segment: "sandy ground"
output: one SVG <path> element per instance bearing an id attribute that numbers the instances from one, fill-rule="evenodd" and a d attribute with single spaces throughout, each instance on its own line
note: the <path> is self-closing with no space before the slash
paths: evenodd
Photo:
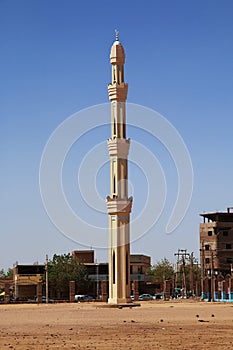
<path id="1" fill-rule="evenodd" d="M 199 350 L 214 349 L 233 349 L 233 305 L 229 304 L 179 301 L 173 302 L 151 301 L 149 302 L 141 302 L 141 307 L 116 309 L 101 307 L 99 303 L 54 304 L 44 305 L 0 305 L 0 349 L 36 350 L 59 349 L 138 349 L 164 349 L 168 350 L 191 349 Z"/>

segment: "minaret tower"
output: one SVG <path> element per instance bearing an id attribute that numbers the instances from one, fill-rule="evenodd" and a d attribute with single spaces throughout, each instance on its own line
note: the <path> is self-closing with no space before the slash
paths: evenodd
<path id="1" fill-rule="evenodd" d="M 109 220 L 109 297 L 108 302 L 111 304 L 127 303 L 131 301 L 130 296 L 131 287 L 130 284 L 130 215 L 132 204 L 132 198 L 128 198 L 128 155 L 130 144 L 130 140 L 126 138 L 126 117 L 125 102 L 127 97 L 128 85 L 124 81 L 124 70 L 125 56 L 124 49 L 119 40 L 117 30 L 116 33 L 116 39 L 111 48 L 110 59 L 112 67 L 112 82 L 108 86 L 108 92 L 111 103 L 111 137 L 108 141 L 108 147 L 110 158 L 110 196 L 107 197 L 107 204 Z"/>

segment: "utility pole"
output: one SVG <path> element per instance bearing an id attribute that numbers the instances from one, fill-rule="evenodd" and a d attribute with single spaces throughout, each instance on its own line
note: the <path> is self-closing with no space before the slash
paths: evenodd
<path id="1" fill-rule="evenodd" d="M 182 270 L 183 278 L 183 282 L 184 296 L 187 296 L 187 292 L 186 279 L 185 271 L 186 255 L 186 251 L 185 249 L 185 254 L 182 254 L 182 265 L 183 269 Z"/>
<path id="2" fill-rule="evenodd" d="M 192 295 L 193 297 L 194 295 L 194 280 L 193 265 L 194 259 L 194 255 L 193 251 L 190 255 L 190 288 Z"/>
<path id="3" fill-rule="evenodd" d="M 48 305 L 48 255 L 46 255 L 46 263 L 45 267 L 46 277 L 46 302 Z"/>
<path id="4" fill-rule="evenodd" d="M 214 297 L 215 287 L 215 283 L 214 268 L 214 258 L 213 251 L 211 251 L 211 301 L 213 302 L 215 301 Z"/>
<path id="5" fill-rule="evenodd" d="M 176 278 L 177 280 L 178 268 L 179 264 L 181 264 L 182 268 L 182 287 L 184 290 L 184 296 L 187 296 L 187 288 L 186 277 L 185 272 L 186 260 L 190 258 L 190 254 L 189 253 L 188 254 L 186 249 L 178 249 L 178 252 L 173 255 L 177 256 L 177 271 Z"/>
<path id="6" fill-rule="evenodd" d="M 173 254 L 176 256 L 177 255 L 176 267 L 175 282 L 175 288 L 179 287 L 178 286 L 178 272 L 179 266 L 178 268 L 179 259 L 180 249 L 178 249 L 178 253 Z"/>
<path id="7" fill-rule="evenodd" d="M 204 276 L 205 278 L 204 263 L 205 258 L 204 251 L 204 241 L 202 241 L 202 243 L 200 251 L 201 255 L 200 253 L 201 267 L 201 298 L 204 299 Z"/>

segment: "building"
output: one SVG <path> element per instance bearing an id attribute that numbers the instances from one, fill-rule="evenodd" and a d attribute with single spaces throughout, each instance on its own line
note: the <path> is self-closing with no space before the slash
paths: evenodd
<path id="1" fill-rule="evenodd" d="M 82 263 L 86 267 L 87 271 L 88 278 L 93 281 L 99 281 L 99 282 L 104 280 L 109 281 L 109 268 L 108 270 L 109 264 L 106 262 L 100 262 L 94 261 L 94 250 L 80 250 L 78 251 L 72 251 L 72 255 L 78 262 Z M 151 257 L 145 255 L 139 254 L 130 254 L 130 282 L 137 281 L 145 281 L 145 276 L 147 268 L 151 266 Z M 83 257 L 85 258 L 83 262 Z"/>
<path id="2" fill-rule="evenodd" d="M 147 269 L 150 267 L 151 267 L 151 258 L 148 256 L 140 254 L 131 254 L 130 257 L 130 277 L 131 281 L 136 281 L 134 280 L 141 281 L 145 281 L 145 277 Z"/>
<path id="3" fill-rule="evenodd" d="M 72 251 L 72 257 L 77 261 L 82 264 L 89 263 L 94 263 L 94 250 L 74 250 L 76 251 Z"/>
<path id="4" fill-rule="evenodd" d="M 217 212 L 200 214 L 203 218 L 203 223 L 200 224 L 200 251 L 202 294 L 212 301 L 227 298 L 231 299 L 232 286 L 233 258 L 233 212 L 231 212 L 231 208 L 227 208 L 227 212 Z"/>
<path id="5" fill-rule="evenodd" d="M 108 141 L 108 147 L 110 158 L 110 196 L 107 197 L 107 205 L 109 220 L 109 295 L 108 303 L 113 304 L 126 303 L 131 302 L 130 293 L 131 290 L 130 285 L 130 215 L 132 204 L 132 198 L 128 198 L 128 155 L 130 144 L 130 140 L 126 138 L 126 115 L 125 102 L 127 97 L 128 85 L 124 81 L 124 70 L 125 56 L 124 49 L 118 38 L 118 33 L 116 30 L 116 39 L 111 48 L 110 59 L 112 67 L 112 80 L 108 87 L 108 92 L 111 103 L 111 137 Z"/>
<path id="6" fill-rule="evenodd" d="M 34 300 L 37 294 L 37 287 L 38 283 L 42 282 L 42 280 L 45 270 L 45 265 L 37 265 L 39 264 L 31 265 L 18 265 L 18 264 L 14 266 L 13 271 L 14 296 L 16 300 L 30 300 L 28 299 Z"/>
<path id="7" fill-rule="evenodd" d="M 232 266 L 233 262 L 233 211 L 232 213 L 229 207 L 226 212 L 204 213 L 200 215 L 203 217 L 203 223 L 200 224 L 200 250 L 201 254 L 200 259 L 204 275 L 207 275 L 213 272 L 216 276 L 221 273 L 224 276 L 231 273 Z"/>
<path id="8" fill-rule="evenodd" d="M 11 278 L 1 278 L 0 281 L 0 303 L 3 302 L 8 303 L 13 297 L 13 279 Z"/>
<path id="9" fill-rule="evenodd" d="M 45 289 L 43 278 L 45 274 L 45 265 L 22 265 L 16 264 L 13 269 L 13 279 L 2 279 L 0 282 L 0 293 L 6 291 L 7 291 L 7 296 L 13 294 L 15 299 L 21 301 L 35 300 L 38 293 L 38 286 L 42 283 L 42 290 Z M 85 266 L 87 273 L 87 280 L 80 282 L 80 281 L 76 283 L 76 290 L 77 294 L 90 294 L 100 299 L 103 293 L 102 286 L 102 282 L 108 283 L 109 279 L 109 264 L 106 262 L 97 262 L 94 258 L 94 250 L 77 250 L 71 252 L 74 259 Z M 142 293 L 147 290 L 146 278 L 145 274 L 147 269 L 150 265 L 151 257 L 139 254 L 130 255 L 130 279 L 129 284 L 131 293 L 132 289 L 132 285 L 134 281 L 139 281 L 139 291 Z M 106 287 L 106 293 L 109 293 L 107 286 Z M 2 300 L 4 300 L 4 294 L 2 294 Z M 56 299 L 55 295 L 51 296 Z"/>

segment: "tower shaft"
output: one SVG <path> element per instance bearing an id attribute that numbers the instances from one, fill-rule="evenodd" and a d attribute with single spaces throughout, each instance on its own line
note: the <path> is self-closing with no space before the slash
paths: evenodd
<path id="1" fill-rule="evenodd" d="M 111 102 L 111 137 L 108 141 L 108 147 L 110 158 L 110 196 L 107 197 L 107 204 L 109 220 L 109 303 L 114 304 L 125 303 L 130 302 L 130 216 L 132 204 L 132 198 L 128 198 L 128 155 L 130 144 L 130 140 L 126 138 L 126 116 L 125 103 L 127 96 L 128 86 L 124 81 L 124 65 L 125 57 L 124 50 L 117 37 L 111 49 L 110 59 L 112 66 L 112 82 L 108 86 L 109 98 Z"/>

